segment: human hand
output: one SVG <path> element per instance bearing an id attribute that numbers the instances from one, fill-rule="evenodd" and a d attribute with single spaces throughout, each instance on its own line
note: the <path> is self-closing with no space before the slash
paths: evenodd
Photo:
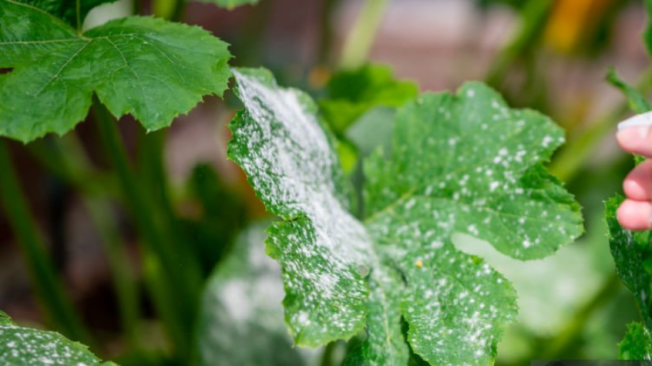
<path id="1" fill-rule="evenodd" d="M 643 156 L 649 159 L 634 168 L 623 181 L 623 189 L 627 198 L 618 209 L 617 216 L 618 220 L 623 227 L 630 230 L 647 230 L 652 229 L 652 159 L 652 124 L 652 114 L 646 113 L 632 118 L 620 124 L 617 138 L 618 144 L 626 151 Z"/>

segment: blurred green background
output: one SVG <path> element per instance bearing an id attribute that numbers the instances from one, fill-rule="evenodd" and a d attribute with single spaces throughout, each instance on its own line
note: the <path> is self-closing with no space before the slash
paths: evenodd
<path id="1" fill-rule="evenodd" d="M 510 327 L 499 347 L 498 365 L 527 365 L 530 359 L 614 359 L 628 322 L 637 318 L 633 297 L 615 276 L 603 216 L 603 201 L 620 190 L 621 181 L 633 164 L 631 157 L 619 151 L 614 141 L 615 124 L 628 116 L 625 98 L 604 80 L 610 66 L 645 93 L 652 88 L 652 68 L 640 34 L 647 23 L 642 1 L 608 0 L 382 0 L 376 1 L 336 0 L 262 0 L 256 5 L 227 10 L 191 1 L 181 16 L 183 21 L 204 27 L 231 44 L 234 66 L 265 66 L 274 71 L 281 84 L 307 90 L 318 100 L 324 116 L 343 143 L 340 153 L 344 165 L 356 184 L 361 184 L 356 159 L 388 140 L 393 109 L 419 91 L 456 90 L 465 80 L 483 80 L 499 90 L 511 105 L 539 110 L 552 118 L 567 131 L 567 143 L 555 156 L 549 168 L 582 203 L 587 234 L 548 259 L 523 263 L 502 256 L 485 243 L 460 235 L 454 241 L 462 250 L 487 257 L 488 262 L 513 281 L 519 295 L 520 323 Z M 147 259 L 139 250 L 131 219 L 114 200 L 93 209 L 93 197 L 112 194 L 116 184 L 99 149 L 95 130 L 86 123 L 77 127 L 77 134 L 58 141 L 48 137 L 28 146 L 11 143 L 15 163 L 52 257 L 75 304 L 99 344 L 95 351 L 126 366 L 175 363 L 143 284 Z M 209 278 L 216 263 L 237 252 L 235 243 L 253 239 L 263 246 L 259 222 L 268 218 L 239 169 L 225 158 L 229 136 L 226 125 L 239 106 L 231 94 L 223 101 L 212 97 L 174 123 L 171 129 L 153 134 L 165 150 L 160 164 L 141 164 L 141 170 L 159 166 L 170 182 L 153 182 L 173 214 L 172 222 L 200 262 L 203 277 Z M 44 326 L 22 258 L 5 216 L 0 216 L 0 307 L 22 325 Z M 95 9 L 86 21 L 88 27 L 134 13 L 168 16 L 173 10 L 174 0 L 124 0 Z M 120 304 L 111 268 L 111 247 L 126 251 L 119 272 L 133 279 L 137 315 L 135 333 L 129 336 L 120 314 L 126 304 Z M 119 126 L 135 160 L 139 159 L 143 132 L 128 116 Z M 301 356 L 309 363 L 334 366 L 345 348 L 344 344 L 329 345 L 328 359 L 319 358 L 320 349 Z M 252 301 L 252 290 L 231 289 L 228 276 L 210 280 L 209 288 L 240 290 L 244 301 Z M 238 335 L 252 340 L 250 351 L 275 349 L 276 342 L 254 341 L 254 333 Z M 230 326 L 218 317 L 201 319 L 200 326 L 219 321 L 225 335 Z M 282 330 L 263 327 L 258 336 L 268 331 L 285 340 Z M 263 266 L 258 276 L 277 276 L 278 272 Z M 289 354 L 285 365 L 297 364 L 296 355 Z M 75 175 L 79 169 L 64 169 L 70 163 L 85 172 L 85 176 Z M 269 294 L 278 303 L 283 296 L 275 286 L 276 294 Z M 105 246 L 107 236 L 117 245 Z"/>

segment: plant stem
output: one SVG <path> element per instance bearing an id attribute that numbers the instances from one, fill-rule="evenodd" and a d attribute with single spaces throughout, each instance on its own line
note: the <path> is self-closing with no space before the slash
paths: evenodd
<path id="1" fill-rule="evenodd" d="M 320 366 L 332 366 L 333 362 L 333 355 L 337 342 L 335 341 L 327 344 L 324 348 L 321 359 Z"/>
<path id="2" fill-rule="evenodd" d="M 171 16 L 170 14 L 169 20 L 176 22 L 178 22 L 182 20 L 185 14 L 186 2 L 185 0 L 174 0 L 174 6 Z"/>
<path id="3" fill-rule="evenodd" d="M 135 284 L 135 276 L 129 265 L 129 258 L 123 246 L 123 242 L 119 234 L 119 230 L 114 223 L 114 218 L 110 215 L 111 209 L 110 204 L 105 195 L 92 195 L 82 191 L 82 200 L 95 226 L 106 253 L 116 294 L 121 317 L 122 327 L 126 334 L 129 345 L 132 349 L 138 349 L 140 344 L 137 329 L 139 314 L 139 305 L 138 290 Z M 64 137 L 53 140 L 56 155 L 61 163 L 63 170 L 73 172 L 94 172 L 92 167 L 76 134 L 73 132 Z"/>
<path id="4" fill-rule="evenodd" d="M 105 181 L 112 178 L 107 176 L 101 179 L 95 177 L 100 175 L 92 168 L 76 135 L 74 132 L 60 138 L 36 142 L 29 145 L 29 150 L 35 159 L 54 174 L 80 191 L 82 200 L 97 231 L 106 254 L 115 290 L 121 318 L 122 327 L 126 334 L 129 345 L 132 349 L 139 349 L 139 342 L 137 334 L 137 326 L 139 314 L 138 290 L 134 282 L 134 275 L 128 265 L 129 261 L 127 254 L 122 246 L 122 241 L 118 234 L 119 230 L 113 223 L 113 217 L 107 213 L 112 211 L 106 195 L 118 195 L 112 185 L 108 185 Z"/>
<path id="5" fill-rule="evenodd" d="M 182 356 L 188 356 L 191 349 L 190 340 L 199 297 L 201 278 L 177 253 L 174 246 L 175 242 L 165 231 L 157 219 L 159 206 L 155 202 L 147 185 L 140 185 L 143 183 L 134 174 L 119 134 L 116 121 L 110 113 L 99 101 L 94 100 L 94 109 L 101 138 L 107 154 L 119 177 L 126 201 L 132 212 L 132 217 L 142 237 L 146 252 L 153 254 L 153 258 L 157 261 L 156 266 L 161 270 L 153 281 L 156 281 L 155 289 L 150 288 L 156 301 L 161 316 L 168 329 L 168 333 L 176 348 Z"/>
<path id="6" fill-rule="evenodd" d="M 150 133 L 142 134 L 139 139 L 138 168 L 137 172 L 141 178 L 142 184 L 147 187 L 151 187 L 150 192 L 154 198 L 153 202 L 157 207 L 153 215 L 158 216 L 157 220 L 161 222 L 166 236 L 170 238 L 175 242 L 187 242 L 179 227 L 179 223 L 174 213 L 169 192 L 167 176 L 163 159 L 165 142 L 167 134 L 167 130 L 163 130 Z M 175 248 L 177 255 L 185 263 L 187 267 L 186 271 L 192 272 L 196 274 L 198 279 L 201 275 L 201 267 L 199 262 L 200 254 L 192 251 L 192 246 L 180 246 Z"/>
<path id="7" fill-rule="evenodd" d="M 90 168 L 90 164 L 81 164 L 78 159 L 84 155 L 81 148 L 72 149 L 73 139 L 70 134 L 60 138 L 52 139 L 47 138 L 33 142 L 26 146 L 30 154 L 46 169 L 55 176 L 73 186 L 85 195 L 94 197 L 97 196 L 117 196 L 119 192 L 116 188 L 115 179 L 110 173 L 96 171 Z M 64 159 L 61 151 L 66 151 Z"/>
<path id="8" fill-rule="evenodd" d="M 7 218 L 15 233 L 29 268 L 35 290 L 49 319 L 57 330 L 72 339 L 89 344 L 93 344 L 90 336 L 65 293 L 64 287 L 57 275 L 46 251 L 45 246 L 38 234 L 38 227 L 31 216 L 22 190 L 19 184 L 5 141 L 0 140 L 0 197 L 5 209 Z"/>
<path id="9" fill-rule="evenodd" d="M 343 69 L 354 69 L 360 67 L 366 62 L 379 25 L 389 0 L 366 0 L 359 16 L 350 33 L 350 36 L 346 39 L 340 59 L 339 67 Z"/>
<path id="10" fill-rule="evenodd" d="M 570 181 L 580 172 L 580 168 L 588 158 L 590 158 L 598 143 L 600 143 L 607 134 L 613 131 L 614 125 L 628 110 L 628 105 L 626 101 L 622 101 L 616 108 L 609 112 L 601 119 L 583 131 L 574 139 L 570 140 L 566 146 L 557 154 L 549 168 L 553 175 L 564 181 Z M 648 68 L 640 78 L 639 82 L 636 83 L 636 88 L 644 93 L 648 92 L 652 87 L 652 68 Z"/>
<path id="11" fill-rule="evenodd" d="M 323 65 L 329 64 L 332 60 L 329 59 L 333 38 L 332 19 L 333 13 L 339 4 L 340 0 L 322 0 L 323 3 L 320 18 L 320 22 L 319 45 L 317 59 L 318 64 Z"/>
<path id="12" fill-rule="evenodd" d="M 137 286 L 136 286 L 133 272 L 129 265 L 128 256 L 122 246 L 123 242 L 118 234 L 118 230 L 114 224 L 114 218 L 109 214 L 111 210 L 109 203 L 105 199 L 99 198 L 95 198 L 83 197 L 84 204 L 92 220 L 101 239 L 107 258 L 116 295 L 121 318 L 122 328 L 126 334 L 128 343 L 131 349 L 139 349 L 139 338 L 137 328 L 139 316 L 139 299 Z"/>
<path id="13" fill-rule="evenodd" d="M 498 86 L 503 80 L 505 75 L 516 58 L 526 50 L 534 46 L 542 31 L 551 9 L 555 1 L 551 1 L 529 0 L 525 6 L 522 12 L 519 29 L 508 46 L 504 47 L 495 58 L 486 78 L 487 83 L 493 86 Z"/>
<path id="14" fill-rule="evenodd" d="M 132 2 L 132 15 L 143 15 L 143 6 L 142 1 L 144 0 L 131 0 Z"/>

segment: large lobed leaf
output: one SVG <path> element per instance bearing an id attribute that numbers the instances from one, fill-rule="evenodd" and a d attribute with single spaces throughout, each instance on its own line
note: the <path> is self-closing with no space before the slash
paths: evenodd
<path id="1" fill-rule="evenodd" d="M 74 365 L 79 366 L 105 366 L 116 365 L 110 362 L 104 363 L 89 351 L 87 347 L 67 339 L 58 333 L 16 326 L 7 315 L 0 311 L 0 365 L 14 365 L 35 366 L 39 365 L 66 366 Z"/>
<path id="2" fill-rule="evenodd" d="M 319 101 L 319 105 L 325 118 L 338 136 L 342 135 L 351 125 L 368 111 L 377 107 L 399 107 L 418 95 L 418 87 L 413 82 L 396 80 L 390 67 L 372 64 L 353 70 L 345 70 L 335 73 L 328 83 L 327 88 L 327 97 Z"/>
<path id="3" fill-rule="evenodd" d="M 650 231 L 633 232 L 622 228 L 617 219 L 617 209 L 624 199 L 620 196 L 616 196 L 606 202 L 606 218 L 609 229 L 610 248 L 616 267 L 617 272 L 625 286 L 633 292 L 643 320 L 643 324 L 635 323 L 630 324 L 627 334 L 619 346 L 620 358 L 636 360 L 645 359 L 652 360 L 652 338 L 649 333 L 652 328 L 652 301 L 650 297 L 652 289 L 652 272 L 650 265 L 652 258 L 652 248 L 650 244 Z"/>
<path id="4" fill-rule="evenodd" d="M 281 272 L 278 264 L 265 255 L 263 243 L 266 237 L 264 230 L 269 223 L 255 223 L 240 234 L 231 253 L 218 265 L 208 281 L 203 297 L 197 336 L 198 342 L 199 365 L 213 366 L 226 365 L 251 366 L 267 365 L 272 366 L 300 366 L 308 364 L 306 358 L 292 343 L 283 322 L 283 311 L 281 303 L 283 295 L 283 287 L 280 277 Z"/>
<path id="5" fill-rule="evenodd" d="M 652 361 L 652 336 L 649 330 L 645 325 L 636 322 L 629 325 L 624 338 L 618 345 L 619 349 L 619 359 L 628 360 L 643 360 Z"/>
<path id="6" fill-rule="evenodd" d="M 65 134 L 87 116 L 93 93 L 117 117 L 130 113 L 149 131 L 167 127 L 177 115 L 188 112 L 207 94 L 221 95 L 226 88 L 229 75 L 227 62 L 230 57 L 226 44 L 200 28 L 166 22 L 160 19 L 144 17 L 133 17 L 115 20 L 81 34 L 54 16 L 32 6 L 11 0 L 0 0 L 0 68 L 14 68 L 11 72 L 0 77 L 0 135 L 27 142 L 49 133 Z"/>
<path id="7" fill-rule="evenodd" d="M 346 184 L 332 148 L 332 139 L 327 136 L 315 117 L 316 107 L 308 96 L 296 90 L 278 88 L 271 74 L 262 70 L 239 69 L 234 71 L 238 85 L 238 93 L 247 109 L 238 115 L 231 125 L 233 140 L 229 147 L 229 156 L 247 172 L 250 182 L 270 212 L 285 220 L 272 225 L 268 242 L 268 253 L 282 264 L 286 294 L 285 303 L 288 326 L 298 344 L 315 346 L 340 338 L 355 335 L 365 322 L 365 312 L 368 290 L 363 278 L 370 246 L 370 240 L 362 224 L 349 214 Z"/>
<path id="8" fill-rule="evenodd" d="M 410 353 L 402 332 L 401 317 L 409 326 L 407 339 L 414 352 L 433 365 L 489 365 L 495 357 L 496 346 L 506 324 L 514 319 L 517 311 L 513 286 L 481 259 L 458 251 L 450 239 L 454 232 L 466 233 L 491 242 L 499 251 L 519 259 L 542 258 L 579 235 L 582 230 L 579 208 L 572 198 L 541 165 L 563 140 L 562 131 L 547 118 L 535 112 L 510 110 L 495 92 L 480 84 L 468 84 L 457 94 L 425 94 L 400 109 L 396 117 L 391 157 L 379 151 L 366 162 L 365 221 L 359 221 L 347 212 L 349 193 L 333 150 L 335 141 L 318 119 L 313 102 L 304 93 L 279 87 L 266 70 L 235 69 L 238 93 L 246 108 L 231 122 L 233 137 L 228 155 L 240 165 L 268 210 L 284 219 L 269 229 L 268 253 L 282 265 L 285 290 L 286 321 L 297 344 L 311 346 L 349 337 L 366 326 L 367 340 L 347 359 L 350 365 L 405 365 Z"/>

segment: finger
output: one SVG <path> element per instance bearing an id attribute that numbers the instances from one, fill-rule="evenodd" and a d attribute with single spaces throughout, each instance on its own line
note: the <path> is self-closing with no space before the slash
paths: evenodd
<path id="1" fill-rule="evenodd" d="M 641 201 L 652 201 L 652 160 L 648 160 L 636 166 L 628 175 L 623 182 L 623 189 L 626 196 L 632 200 Z"/>
<path id="2" fill-rule="evenodd" d="M 652 228 L 652 224 L 651 220 L 652 214 L 652 202 L 646 201 L 638 201 L 627 199 L 622 203 L 617 212 L 617 218 L 620 224 L 625 228 L 631 230 L 648 230 Z"/>
<path id="3" fill-rule="evenodd" d="M 622 149 L 632 153 L 642 155 L 649 158 L 652 158 L 652 134 L 650 130 L 650 126 L 633 126 L 619 130 L 616 136 L 618 143 Z"/>

